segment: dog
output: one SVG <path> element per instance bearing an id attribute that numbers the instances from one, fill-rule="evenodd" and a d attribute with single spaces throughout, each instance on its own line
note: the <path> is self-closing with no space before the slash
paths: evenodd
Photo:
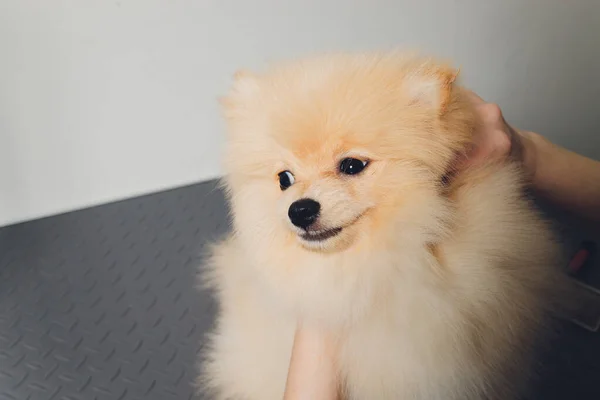
<path id="1" fill-rule="evenodd" d="M 366 54 L 328 54 L 280 64 L 262 73 L 239 72 L 222 104 L 228 126 L 224 162 L 224 184 L 232 212 L 232 234 L 212 248 L 212 254 L 203 282 L 213 291 L 220 305 L 215 329 L 209 334 L 199 384 L 216 399 L 280 400 L 283 396 L 297 321 L 334 332 L 338 349 L 336 361 L 344 399 L 503 400 L 520 398 L 534 374 L 535 347 L 544 340 L 566 280 L 558 265 L 564 259 L 551 227 L 525 193 L 526 180 L 518 162 L 488 162 L 472 167 L 447 180 L 453 161 L 473 144 L 473 134 L 480 122 L 464 90 L 456 81 L 457 71 L 448 64 L 398 51 Z"/>

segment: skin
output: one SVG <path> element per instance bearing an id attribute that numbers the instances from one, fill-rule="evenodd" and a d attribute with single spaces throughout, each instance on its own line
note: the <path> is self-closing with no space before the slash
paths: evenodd
<path id="1" fill-rule="evenodd" d="M 482 122 L 481 126 L 475 137 L 474 145 L 468 153 L 456 160 L 455 173 L 489 159 L 508 160 L 509 158 L 521 162 L 533 188 L 543 197 L 560 206 L 587 219 L 600 222 L 600 162 L 582 156 L 552 143 L 537 133 L 516 130 L 505 121 L 499 106 L 486 102 L 474 93 L 469 92 L 469 96 Z M 334 362 L 335 352 L 335 342 L 329 335 L 315 328 L 302 328 L 300 325 L 296 333 L 284 400 L 336 400 L 340 398 L 338 391 L 339 386 Z"/>
<path id="2" fill-rule="evenodd" d="M 335 365 L 333 360 L 335 355 L 335 342 L 331 336 L 316 328 L 304 327 L 299 327 L 296 332 L 284 398 L 284 400 L 339 400 L 337 376 Z"/>
<path id="3" fill-rule="evenodd" d="M 496 104 L 487 103 L 475 94 L 469 94 L 484 125 L 476 135 L 474 147 L 467 157 L 459 161 L 457 166 L 458 170 L 483 161 L 487 158 L 506 159 L 510 157 L 521 162 L 533 188 L 542 197 L 569 211 L 589 220 L 600 222 L 600 162 L 583 156 L 556 145 L 537 133 L 513 129 L 504 119 L 500 109 Z"/>

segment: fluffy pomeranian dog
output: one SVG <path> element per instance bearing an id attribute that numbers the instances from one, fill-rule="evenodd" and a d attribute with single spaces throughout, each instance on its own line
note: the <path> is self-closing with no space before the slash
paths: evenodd
<path id="1" fill-rule="evenodd" d="M 297 321 L 335 332 L 339 351 L 336 362 L 345 399 L 473 400 L 518 398 L 531 376 L 533 347 L 543 338 L 556 295 L 565 282 L 557 265 L 561 258 L 551 231 L 524 194 L 524 178 L 515 163 L 489 163 L 466 170 L 449 182 L 445 178 L 457 154 L 467 151 L 478 122 L 464 90 L 455 83 L 457 71 L 436 61 L 396 53 L 327 55 L 281 65 L 259 75 L 240 71 L 223 105 L 229 126 L 225 158 L 226 186 L 233 215 L 233 233 L 215 247 L 205 281 L 214 291 L 220 305 L 217 325 L 210 336 L 200 381 L 214 399 L 282 400 Z"/>

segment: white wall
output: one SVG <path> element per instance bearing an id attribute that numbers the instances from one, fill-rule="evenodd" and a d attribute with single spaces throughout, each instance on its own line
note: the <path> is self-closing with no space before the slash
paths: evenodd
<path id="1" fill-rule="evenodd" d="M 0 0 L 0 225 L 211 178 L 218 175 L 222 127 L 215 98 L 226 90 L 231 73 L 238 67 L 259 67 L 266 61 L 303 55 L 315 51 L 377 49 L 404 45 L 455 59 L 462 68 L 464 81 L 487 98 L 500 102 L 510 120 L 521 127 L 538 130 L 560 143 L 594 157 L 600 157 L 600 1 L 594 0 L 394 0 L 312 0 L 294 1 L 272 0 Z"/>

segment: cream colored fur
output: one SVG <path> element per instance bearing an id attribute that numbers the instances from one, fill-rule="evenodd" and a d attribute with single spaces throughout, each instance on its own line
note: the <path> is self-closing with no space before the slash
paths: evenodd
<path id="1" fill-rule="evenodd" d="M 234 232 L 215 248 L 205 282 L 214 290 L 220 305 L 218 320 L 203 361 L 201 385 L 215 399 L 282 400 L 296 321 L 319 325 L 336 333 L 340 351 L 337 361 L 346 399 L 460 400 L 514 399 L 529 379 L 534 345 L 543 339 L 555 294 L 563 285 L 557 264 L 561 260 L 550 230 L 523 195 L 522 179 L 517 165 L 489 164 L 467 171 L 447 187 L 440 183 L 454 156 L 468 146 L 477 121 L 459 86 L 454 85 L 455 71 L 436 62 L 394 54 L 324 56 L 280 66 L 260 75 L 240 73 L 229 96 L 223 102 L 229 126 L 225 164 L 227 172 L 226 184 L 234 217 Z M 306 196 L 321 202 L 321 228 L 344 227 L 340 235 L 319 244 L 303 242 L 286 215 L 290 203 Z M 338 173 L 339 161 L 350 155 L 370 162 L 360 175 L 344 176 Z M 276 175 L 283 170 L 293 171 L 297 182 L 282 192 Z"/>

